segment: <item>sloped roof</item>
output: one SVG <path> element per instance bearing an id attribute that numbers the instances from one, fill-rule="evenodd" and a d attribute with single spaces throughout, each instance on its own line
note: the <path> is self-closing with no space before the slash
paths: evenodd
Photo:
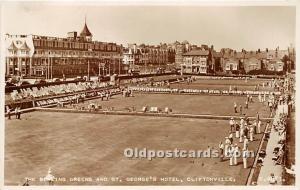
<path id="1" fill-rule="evenodd" d="M 256 57 L 259 59 L 266 59 L 267 57 L 267 52 L 263 51 L 259 53 L 258 53 Z"/>
<path id="2" fill-rule="evenodd" d="M 183 56 L 205 56 L 209 55 L 209 51 L 207 50 L 192 50 L 188 52 L 183 54 Z"/>
<path id="3" fill-rule="evenodd" d="M 87 23 L 85 23 L 84 27 L 81 33 L 80 32 L 80 36 L 92 36 L 92 34 L 89 30 L 86 24 Z"/>
<path id="4" fill-rule="evenodd" d="M 212 55 L 213 53 L 213 57 L 220 58 L 218 57 L 222 57 L 222 56 L 221 52 L 219 52 L 213 51 Z"/>
<path id="5" fill-rule="evenodd" d="M 232 55 L 229 53 L 224 53 L 223 56 L 225 58 L 232 58 Z"/>
<path id="6" fill-rule="evenodd" d="M 9 45 L 8 50 L 17 50 L 18 49 L 15 45 L 13 41 L 10 46 Z"/>
<path id="7" fill-rule="evenodd" d="M 227 59 L 226 58 L 225 63 L 232 62 L 239 63 L 239 60 L 237 58 L 231 57 Z"/>
<path id="8" fill-rule="evenodd" d="M 283 63 L 281 59 L 277 58 L 270 60 L 270 63 L 275 63 L 279 62 Z"/>
<path id="9" fill-rule="evenodd" d="M 242 52 L 236 52 L 235 57 L 236 58 L 240 59 L 244 58 L 244 55 L 246 55 Z"/>
<path id="10" fill-rule="evenodd" d="M 284 56 L 284 55 L 288 55 L 288 50 L 279 50 L 278 52 L 278 56 L 281 60 Z"/>
<path id="11" fill-rule="evenodd" d="M 260 61 L 257 57 L 253 56 L 247 59 L 245 59 L 244 63 L 248 63 L 257 62 L 259 63 Z"/>
<path id="12" fill-rule="evenodd" d="M 273 58 L 277 58 L 282 59 L 284 56 L 284 55 L 288 55 L 288 51 L 286 50 L 278 50 L 277 53 L 277 57 L 276 56 L 276 50 L 268 50 L 270 51 L 266 54 L 269 55 L 273 55 Z"/>
<path id="13" fill-rule="evenodd" d="M 27 44 L 26 41 L 25 41 L 19 49 L 24 50 L 29 50 L 30 49 Z"/>
<path id="14" fill-rule="evenodd" d="M 181 43 L 184 44 L 188 44 L 190 43 L 186 40 L 185 40 Z"/>

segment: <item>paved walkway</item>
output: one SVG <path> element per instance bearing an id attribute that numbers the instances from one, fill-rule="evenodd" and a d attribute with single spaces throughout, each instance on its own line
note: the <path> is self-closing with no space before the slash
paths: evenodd
<path id="1" fill-rule="evenodd" d="M 278 144 L 278 133 L 274 130 L 273 126 L 272 128 L 266 149 L 266 155 L 264 160 L 263 165 L 261 168 L 257 183 L 257 185 L 271 185 L 268 180 L 270 176 L 270 175 L 272 172 L 277 180 L 277 185 L 282 185 L 282 171 L 283 173 L 282 166 L 280 165 L 275 165 L 273 159 L 272 161 L 274 147 L 275 148 Z M 275 115 L 274 119 L 279 116 L 276 113 L 276 117 Z"/>

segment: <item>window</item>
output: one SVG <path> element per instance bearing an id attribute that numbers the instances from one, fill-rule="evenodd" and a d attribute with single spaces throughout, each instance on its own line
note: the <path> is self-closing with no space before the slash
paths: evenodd
<path id="1" fill-rule="evenodd" d="M 15 51 L 11 50 L 9 50 L 10 55 L 14 55 L 15 53 Z"/>

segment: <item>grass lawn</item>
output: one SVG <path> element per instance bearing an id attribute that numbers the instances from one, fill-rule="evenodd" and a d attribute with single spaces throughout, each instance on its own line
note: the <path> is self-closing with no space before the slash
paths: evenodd
<path id="1" fill-rule="evenodd" d="M 125 98 L 120 95 L 114 96 L 108 101 L 99 99 L 89 100 L 84 103 L 86 106 L 91 103 L 97 103 L 103 107 L 114 107 L 115 110 L 123 110 L 127 107 L 135 106 L 138 111 L 141 111 L 143 106 L 156 106 L 160 108 L 168 107 L 172 109 L 174 113 L 204 114 L 215 115 L 241 115 L 238 113 L 234 113 L 234 109 L 233 106 L 235 101 L 239 107 L 240 103 L 244 108 L 246 97 L 236 96 L 220 96 L 198 95 L 191 95 L 157 94 L 143 94 L 135 93 L 133 97 L 129 97 Z M 243 109 L 243 113 L 245 113 L 249 116 L 255 116 L 256 112 L 258 111 L 262 117 L 269 117 L 269 111 L 266 106 L 261 103 L 259 103 L 257 98 L 254 98 L 254 103 L 249 104 L 249 109 Z"/>
<path id="2" fill-rule="evenodd" d="M 238 166 L 229 166 L 229 161 L 219 162 L 219 158 L 156 158 L 151 161 L 135 158 L 131 159 L 124 157 L 123 152 L 125 148 L 144 148 L 158 150 L 182 149 L 191 150 L 202 150 L 211 147 L 217 147 L 219 142 L 223 141 L 229 130 L 228 122 L 223 120 L 213 120 L 143 117 L 96 115 L 69 113 L 32 112 L 22 115 L 22 120 L 11 120 L 6 122 L 5 135 L 5 185 L 16 185 L 24 182 L 24 177 L 36 178 L 30 185 L 42 185 L 46 182 L 40 182 L 38 177 L 44 177 L 47 173 L 48 167 L 52 168 L 53 173 L 56 177 L 67 178 L 65 182 L 56 182 L 55 185 L 241 185 L 245 184 L 250 169 L 242 169 L 241 158 Z M 126 177 L 147 177 L 145 176 L 168 177 L 178 177 L 182 182 L 131 182 L 126 181 Z M 95 177 L 120 177 L 123 182 L 114 182 L 110 181 L 104 182 L 70 182 L 68 178 L 79 177 Z M 234 182 L 217 181 L 213 182 L 188 182 L 186 177 L 215 177 L 232 178 Z M 250 150 L 256 150 L 259 140 L 250 143 Z M 249 165 L 254 160 L 249 160 Z"/>
<path id="3" fill-rule="evenodd" d="M 229 161 L 220 162 L 218 158 L 156 158 L 151 161 L 139 158 L 128 159 L 122 154 L 125 148 L 144 148 L 156 150 L 172 150 L 176 149 L 195 150 L 203 150 L 209 146 L 217 149 L 219 141 L 223 141 L 229 130 L 229 122 L 224 120 L 153 117 L 116 116 L 95 114 L 43 112 L 37 111 L 23 114 L 21 120 L 6 120 L 5 129 L 5 185 L 21 185 L 26 177 L 36 179 L 30 182 L 31 185 L 46 185 L 38 178 L 46 176 L 49 166 L 54 176 L 60 178 L 54 185 L 245 185 L 250 169 L 243 169 L 241 157 L 238 166 L 229 166 Z M 85 106 L 91 103 L 97 103 L 104 108 L 112 107 L 116 110 L 125 110 L 125 108 L 134 106 L 139 112 L 144 105 L 162 108 L 167 107 L 171 108 L 174 113 L 204 114 L 215 115 L 241 115 L 232 111 L 234 102 L 244 106 L 246 97 L 236 96 L 181 95 L 161 94 L 144 94 L 134 93 L 134 97 L 125 98 L 120 95 L 114 96 L 108 102 L 97 99 L 86 101 Z M 251 88 L 262 81 L 250 80 L 245 84 L 245 80 L 204 80 L 200 79 L 189 85 L 185 83 L 175 84 L 185 88 L 184 84 L 191 88 L 202 88 L 202 86 L 229 88 L 229 84 L 236 85 L 242 88 Z M 254 98 L 254 103 L 249 104 L 249 109 L 243 109 L 247 116 L 255 116 L 257 110 L 262 117 L 269 117 L 269 112 L 267 107 Z M 157 177 L 157 182 L 129 182 L 129 177 L 150 177 Z M 218 181 L 204 181 L 192 182 L 188 181 L 187 177 L 217 177 Z M 97 182 L 96 177 L 119 177 L 122 181 L 115 182 L 111 180 Z M 250 143 L 250 150 L 257 150 L 260 136 L 256 135 L 256 141 Z M 180 182 L 166 181 L 161 181 L 161 177 L 177 177 Z M 69 181 L 75 177 L 84 178 L 92 178 L 93 181 Z M 248 165 L 252 163 L 254 159 L 248 159 Z M 239 147 L 243 145 L 238 142 Z M 234 144 L 238 140 L 234 139 Z"/>

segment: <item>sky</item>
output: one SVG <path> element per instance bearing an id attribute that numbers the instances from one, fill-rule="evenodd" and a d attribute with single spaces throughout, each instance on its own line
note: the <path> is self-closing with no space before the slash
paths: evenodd
<path id="1" fill-rule="evenodd" d="M 93 40 L 108 42 L 114 42 L 125 46 L 129 43 L 146 44 L 156 45 L 161 42 L 166 43 L 188 40 L 190 43 L 200 45 L 202 44 L 213 45 L 215 49 L 225 48 L 253 50 L 269 48 L 274 50 L 278 45 L 280 49 L 286 49 L 290 44 L 295 42 L 295 23 L 296 11 L 295 7 L 281 6 L 263 6 L 259 7 L 233 6 L 142 6 L 113 6 L 97 4 L 98 5 L 78 5 L 70 3 L 59 4 L 59 3 L 24 2 L 18 3 L 10 3 L 3 6 L 2 13 L 2 25 L 4 33 L 15 34 L 31 34 L 61 37 L 67 37 L 67 32 L 74 31 L 81 32 L 84 25 L 85 16 L 86 16 L 87 24 L 93 35 Z"/>

